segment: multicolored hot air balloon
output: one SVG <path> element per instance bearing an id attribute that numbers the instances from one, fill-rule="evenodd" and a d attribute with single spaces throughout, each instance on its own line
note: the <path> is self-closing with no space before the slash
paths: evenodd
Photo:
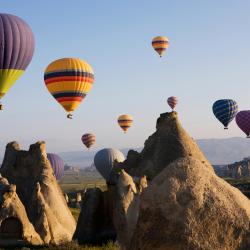
<path id="1" fill-rule="evenodd" d="M 118 118 L 118 123 L 120 127 L 121 127 L 124 132 L 125 134 L 129 128 L 129 126 L 130 128 L 133 122 L 133 119 L 131 115 L 125 114 L 124 115 L 120 115 Z"/>
<path id="2" fill-rule="evenodd" d="M 213 108 L 213 112 L 217 119 L 224 125 L 224 129 L 228 129 L 228 127 L 229 123 L 233 120 L 236 115 L 238 111 L 238 107 L 237 103 L 233 100 L 229 99 L 220 99 L 222 100 L 217 100 L 213 105 L 212 110 Z"/>
<path id="3" fill-rule="evenodd" d="M 84 134 L 81 139 L 83 143 L 88 149 L 95 143 L 96 139 L 95 135 L 90 133 L 86 133 L 88 134 Z"/>
<path id="4" fill-rule="evenodd" d="M 172 96 L 168 98 L 167 101 L 168 105 L 172 108 L 173 111 L 174 109 L 178 103 L 178 101 L 177 97 L 173 96 Z"/>
<path id="5" fill-rule="evenodd" d="M 50 153 L 47 153 L 47 158 L 48 158 L 50 162 L 55 175 L 56 179 L 59 180 L 62 178 L 64 171 L 64 163 L 63 161 L 58 155 Z"/>
<path id="6" fill-rule="evenodd" d="M 25 21 L 18 17 L 13 15 L 0 13 L 0 99 L 6 94 L 16 81 L 23 73 L 29 64 L 32 58 L 34 50 L 35 44 L 34 37 L 31 29 Z M 0 105 L 0 109 L 2 109 L 2 105 Z"/>
<path id="7" fill-rule="evenodd" d="M 250 138 L 250 110 L 246 110 L 238 112 L 235 119 L 236 119 L 236 122 L 239 128 L 246 134 L 247 138 Z"/>
<path id="8" fill-rule="evenodd" d="M 96 168 L 99 172 L 106 180 L 107 181 L 109 181 L 110 174 L 114 165 L 115 161 L 119 162 L 123 162 L 125 159 L 125 158 L 122 152 L 116 149 L 109 148 L 105 148 L 97 152 L 94 158 L 94 163 Z"/>
<path id="9" fill-rule="evenodd" d="M 90 65 L 84 61 L 80 59 L 74 58 L 63 58 L 55 61 L 49 64 L 45 71 L 44 78 L 45 83 L 48 90 L 51 94 L 57 101 L 68 113 L 67 117 L 72 119 L 72 115 L 71 112 L 73 112 L 88 93 L 91 90 L 94 79 L 94 74 L 92 69 Z"/>
<path id="10" fill-rule="evenodd" d="M 160 56 L 161 58 L 163 54 L 164 54 L 166 50 L 169 46 L 169 41 L 167 37 L 162 36 L 159 36 L 155 37 L 152 41 L 152 45 L 155 50 Z"/>

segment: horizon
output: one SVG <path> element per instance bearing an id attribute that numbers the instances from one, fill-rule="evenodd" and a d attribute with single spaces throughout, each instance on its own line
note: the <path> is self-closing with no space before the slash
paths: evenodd
<path id="1" fill-rule="evenodd" d="M 202 2 L 192 1 L 182 3 L 161 1 L 157 5 L 146 0 L 142 6 L 130 0 L 125 3 L 92 1 L 86 3 L 78 1 L 77 8 L 67 1 L 57 1 L 29 2 L 24 9 L 20 1 L 15 1 L 1 3 L 1 12 L 17 15 L 28 23 L 34 33 L 36 44 L 33 59 L 24 73 L 2 100 L 5 109 L 0 112 L 2 128 L 6 128 L 0 138 L 0 155 L 4 153 L 6 143 L 15 140 L 28 149 L 29 145 L 40 140 L 45 140 L 48 152 L 86 151 L 80 139 L 83 133 L 91 131 L 98 139 L 93 149 L 98 150 L 105 147 L 124 148 L 134 148 L 141 147 L 148 136 L 155 131 L 155 122 L 159 114 L 170 110 L 167 104 L 167 98 L 172 95 L 178 96 L 179 100 L 177 111 L 184 129 L 194 138 L 209 139 L 224 139 L 234 137 L 246 137 L 233 121 L 229 127 L 229 131 L 225 131 L 212 112 L 212 104 L 216 99 L 231 98 L 238 102 L 239 110 L 250 109 L 250 103 L 247 90 L 249 83 L 249 51 L 250 34 L 245 31 L 249 29 L 250 19 L 248 11 L 250 3 L 242 0 L 237 2 L 217 1 Z M 66 113 L 47 91 L 43 79 L 44 70 L 51 61 L 68 56 L 80 58 L 87 61 L 93 68 L 95 75 L 93 88 L 74 113 L 74 120 L 66 120 Z M 170 39 L 170 45 L 163 57 L 159 58 L 151 46 L 151 39 L 158 35 L 165 35 Z M 123 113 L 130 113 L 134 119 L 134 124 L 125 136 L 117 123 L 116 118 Z"/>

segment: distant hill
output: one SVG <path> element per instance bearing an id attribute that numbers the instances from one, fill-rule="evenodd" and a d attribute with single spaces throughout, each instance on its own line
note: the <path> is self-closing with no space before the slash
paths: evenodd
<path id="1" fill-rule="evenodd" d="M 229 164 L 234 162 L 239 161 L 246 157 L 250 157 L 250 139 L 243 138 L 237 137 L 222 139 L 202 139 L 196 140 L 201 149 L 212 164 L 217 165 Z M 89 166 L 93 163 L 93 159 L 96 151 L 78 151 L 59 153 L 59 155 L 64 159 L 65 163 L 83 168 Z M 126 156 L 129 149 L 123 149 L 121 150 L 124 154 Z M 139 151 L 143 148 L 135 148 L 135 150 Z"/>
<path id="2" fill-rule="evenodd" d="M 202 139 L 196 140 L 201 149 L 204 153 L 210 162 L 214 165 L 221 165 L 233 163 L 237 161 L 241 161 L 244 158 L 250 156 L 250 139 L 243 138 L 237 137 L 222 139 Z M 91 150 L 87 151 L 86 149 L 82 151 L 78 151 L 66 152 L 58 153 L 62 158 L 66 164 L 82 168 L 89 167 L 93 162 L 94 156 L 96 151 Z M 121 150 L 124 154 L 126 156 L 129 149 L 123 149 Z M 4 155 L 0 155 L 0 164 L 2 161 Z M 135 150 L 139 151 L 143 148 L 135 148 Z"/>
<path id="3" fill-rule="evenodd" d="M 197 140 L 197 142 L 201 149 L 204 153 L 210 162 L 215 165 L 220 165 L 233 163 L 237 161 L 241 161 L 243 158 L 248 157 L 250 156 L 250 139 L 243 138 L 239 137 L 232 137 L 234 138 L 220 139 L 203 139 Z"/>

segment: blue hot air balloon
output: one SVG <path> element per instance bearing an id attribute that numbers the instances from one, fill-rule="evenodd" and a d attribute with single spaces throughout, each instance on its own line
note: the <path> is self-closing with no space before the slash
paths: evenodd
<path id="1" fill-rule="evenodd" d="M 48 158 L 50 162 L 55 175 L 57 180 L 60 180 L 62 178 L 64 171 L 64 163 L 63 161 L 58 155 L 50 153 L 47 153 L 47 158 Z"/>
<path id="2" fill-rule="evenodd" d="M 109 181 L 110 174 L 114 165 L 115 160 L 116 161 L 118 162 L 122 162 L 126 159 L 125 158 L 122 152 L 116 149 L 109 148 L 105 148 L 97 152 L 94 158 L 94 163 L 96 168 L 103 177 L 108 181 Z"/>
<path id="3" fill-rule="evenodd" d="M 233 100 L 229 99 L 220 99 L 222 100 L 217 100 L 213 105 L 212 109 L 215 116 L 224 126 L 224 129 L 228 129 L 228 127 L 229 123 L 233 120 L 236 115 L 238 111 L 238 107 L 237 103 Z"/>

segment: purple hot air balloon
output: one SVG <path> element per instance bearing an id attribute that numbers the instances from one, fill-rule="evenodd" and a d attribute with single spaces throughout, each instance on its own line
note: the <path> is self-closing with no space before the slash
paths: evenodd
<path id="1" fill-rule="evenodd" d="M 47 153 L 47 158 L 48 158 L 50 162 L 55 175 L 57 180 L 60 180 L 62 178 L 64 171 L 64 163 L 63 161 L 58 155 L 50 153 Z"/>
<path id="2" fill-rule="evenodd" d="M 243 110 L 245 111 L 241 111 L 237 113 L 236 118 L 236 122 L 238 126 L 247 136 L 247 138 L 250 138 L 250 110 Z"/>
<path id="3" fill-rule="evenodd" d="M 35 44 L 34 37 L 31 29 L 25 21 L 18 17 L 13 15 L 0 13 L 0 99 L 4 96 L 15 82 L 23 73 L 29 64 L 32 58 L 34 50 Z"/>

